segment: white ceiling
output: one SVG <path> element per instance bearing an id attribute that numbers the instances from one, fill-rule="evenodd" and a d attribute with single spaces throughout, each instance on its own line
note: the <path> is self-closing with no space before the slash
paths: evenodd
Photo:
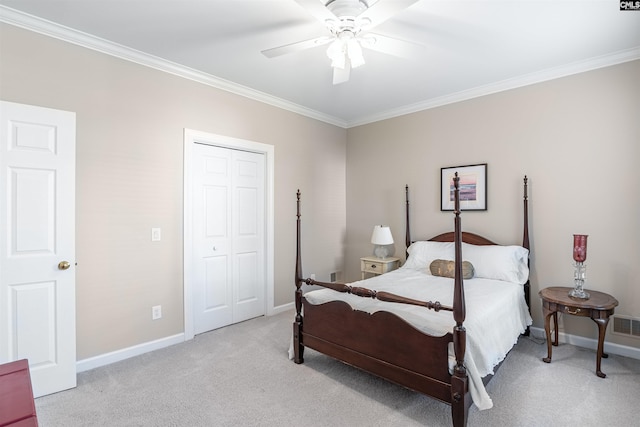
<path id="1" fill-rule="evenodd" d="M 262 50 L 328 34 L 324 26 L 293 0 L 0 0 L 0 20 L 55 36 L 176 73 L 341 126 L 349 127 L 481 95 L 640 58 L 640 11 L 619 11 L 619 1 L 569 1 L 421 0 L 376 27 L 375 32 L 419 44 L 410 58 L 401 58 L 365 49 L 365 65 L 353 70 L 349 82 L 332 85 L 332 70 L 324 46 L 270 59 L 261 54 Z"/>

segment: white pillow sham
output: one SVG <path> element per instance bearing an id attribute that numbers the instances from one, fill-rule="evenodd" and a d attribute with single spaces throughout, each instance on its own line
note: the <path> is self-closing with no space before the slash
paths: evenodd
<path id="1" fill-rule="evenodd" d="M 522 284 L 526 283 L 529 275 L 528 260 L 529 251 L 522 246 L 474 245 L 463 242 L 462 247 L 463 260 L 471 263 L 475 269 L 474 277 L 478 277 Z M 418 241 L 411 244 L 407 251 L 409 255 L 403 267 L 415 269 L 423 269 L 426 274 L 431 274 L 429 267 L 435 259 L 450 260 L 455 260 L 455 246 L 453 242 Z"/>
<path id="2" fill-rule="evenodd" d="M 526 283 L 529 275 L 528 260 L 529 251 L 525 248 L 521 246 L 477 245 L 468 244 L 463 242 L 462 251 L 463 259 L 471 262 L 475 269 L 475 277 L 480 277 L 522 284 Z"/>
<path id="3" fill-rule="evenodd" d="M 430 275 L 429 267 L 432 262 L 437 259 L 450 260 L 455 260 L 455 248 L 453 242 L 416 241 L 410 245 L 407 251 L 409 255 L 404 265 L 404 267 L 416 269 L 426 269 L 426 273 Z"/>

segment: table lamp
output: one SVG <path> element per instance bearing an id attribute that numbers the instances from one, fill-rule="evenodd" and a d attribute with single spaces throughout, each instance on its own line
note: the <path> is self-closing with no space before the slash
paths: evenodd
<path id="1" fill-rule="evenodd" d="M 394 243 L 392 235 L 390 229 L 390 227 L 381 225 L 375 225 L 371 239 L 371 243 L 375 245 L 374 248 L 374 255 L 378 258 L 383 259 L 390 255 L 390 249 L 387 245 L 391 245 Z"/>

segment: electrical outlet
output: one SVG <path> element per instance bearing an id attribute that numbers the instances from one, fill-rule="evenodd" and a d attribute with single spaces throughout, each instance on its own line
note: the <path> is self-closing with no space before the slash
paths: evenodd
<path id="1" fill-rule="evenodd" d="M 162 316 L 162 309 L 161 305 L 157 305 L 152 307 L 152 320 L 157 320 L 161 318 Z"/>
<path id="2" fill-rule="evenodd" d="M 313 274 L 310 274 L 310 279 L 312 280 L 316 280 L 316 276 L 315 273 L 311 273 Z"/>
<path id="3" fill-rule="evenodd" d="M 151 231 L 151 240 L 154 241 L 160 241 L 161 239 L 161 229 L 159 228 L 152 228 Z"/>

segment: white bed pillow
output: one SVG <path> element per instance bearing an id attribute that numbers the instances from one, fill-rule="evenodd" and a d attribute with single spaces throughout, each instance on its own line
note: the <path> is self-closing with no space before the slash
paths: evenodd
<path id="1" fill-rule="evenodd" d="M 473 264 L 475 271 L 475 277 L 480 277 L 522 284 L 526 283 L 529 275 L 528 260 L 529 250 L 521 246 L 479 245 L 475 245 L 463 243 L 462 249 L 463 259 L 467 260 Z"/>
<path id="2" fill-rule="evenodd" d="M 407 251 L 409 255 L 404 265 L 404 267 L 416 269 L 425 269 L 426 274 L 430 274 L 429 267 L 432 262 L 437 259 L 448 260 L 455 260 L 455 250 L 453 242 L 416 241 L 410 245 Z"/>

